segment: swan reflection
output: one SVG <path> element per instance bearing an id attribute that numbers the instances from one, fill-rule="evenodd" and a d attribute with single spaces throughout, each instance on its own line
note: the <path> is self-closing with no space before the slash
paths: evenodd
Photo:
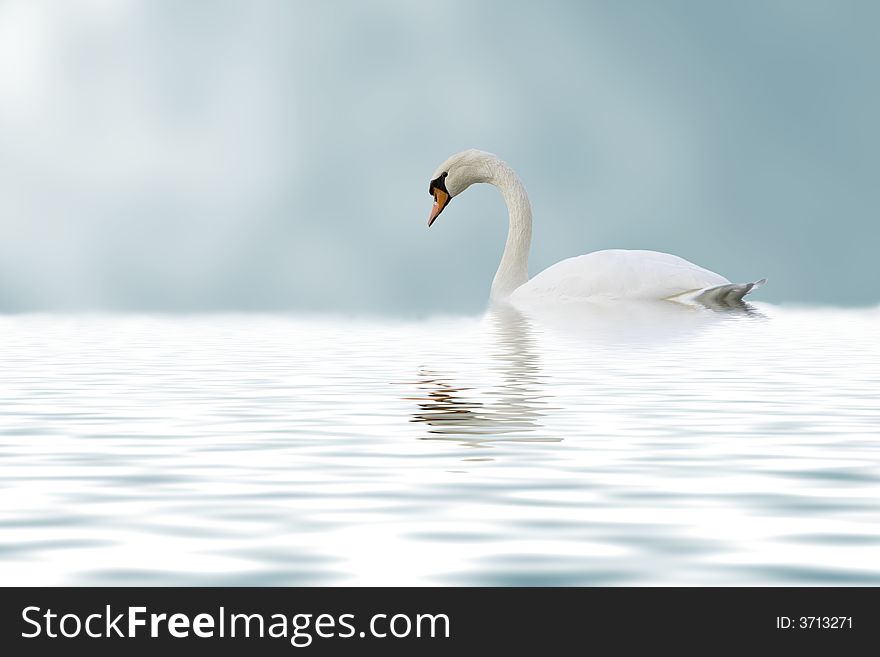
<path id="1" fill-rule="evenodd" d="M 407 399 L 417 402 L 418 409 L 413 415 L 411 421 L 428 425 L 426 440 L 456 440 L 475 445 L 495 441 L 560 442 L 559 438 L 529 435 L 542 427 L 542 419 L 549 409 L 544 391 L 540 366 L 529 321 L 513 308 L 507 306 L 490 309 L 486 316 L 493 337 L 493 350 L 487 355 L 491 362 L 490 373 L 500 375 L 501 381 L 487 390 L 480 390 L 456 384 L 450 377 L 428 369 L 421 370 L 416 385 L 421 394 Z"/>
<path id="2" fill-rule="evenodd" d="M 693 341 L 717 323 L 764 317 L 761 313 L 747 303 L 685 305 L 666 301 L 607 304 L 547 304 L 534 313 L 505 304 L 493 304 L 485 316 L 491 338 L 491 346 L 483 369 L 455 376 L 430 368 L 422 368 L 415 384 L 419 394 L 405 398 L 418 406 L 409 421 L 426 425 L 426 440 L 455 440 L 475 445 L 503 441 L 558 442 L 562 440 L 542 432 L 546 417 L 553 409 L 548 403 L 547 374 L 543 373 L 536 336 L 540 334 L 542 340 L 572 349 L 571 354 L 584 359 L 585 370 L 589 370 L 590 354 L 622 350 L 629 352 L 668 345 L 672 341 Z M 493 384 L 477 383 L 483 373 L 495 379 Z M 467 376 L 468 386 L 460 380 Z"/>
<path id="3" fill-rule="evenodd" d="M 590 343 L 598 346 L 629 349 L 651 345 L 665 345 L 671 340 L 684 340 L 693 339 L 710 327 L 725 322 L 766 318 L 757 308 L 741 300 L 724 302 L 700 301 L 685 303 L 661 300 L 614 302 L 550 302 L 518 307 L 519 313 L 535 327 L 554 335 L 572 339 L 579 343 Z"/>

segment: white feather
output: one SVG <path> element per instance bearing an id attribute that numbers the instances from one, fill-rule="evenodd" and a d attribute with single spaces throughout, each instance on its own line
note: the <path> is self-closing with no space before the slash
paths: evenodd
<path id="1" fill-rule="evenodd" d="M 516 289 L 510 296 L 511 301 L 524 300 L 528 297 L 551 297 L 571 299 L 612 300 L 653 300 L 666 299 L 691 291 L 729 284 L 729 280 L 679 257 L 661 252 L 641 250 L 615 250 L 599 251 L 567 259 L 553 265 Z"/>

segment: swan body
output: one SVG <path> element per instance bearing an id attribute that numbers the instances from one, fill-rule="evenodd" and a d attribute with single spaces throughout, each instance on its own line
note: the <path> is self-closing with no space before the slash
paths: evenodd
<path id="1" fill-rule="evenodd" d="M 648 250 L 604 250 L 562 260 L 532 278 L 528 279 L 528 258 L 532 228 L 532 212 L 524 187 L 515 172 L 495 155 L 474 149 L 452 155 L 436 170 L 428 189 L 435 200 L 428 223 L 429 227 L 453 198 L 475 183 L 493 184 L 499 189 L 508 207 L 509 229 L 504 252 L 492 285 L 491 294 L 492 301 L 506 301 L 516 305 L 531 305 L 537 301 L 588 301 L 593 302 L 663 300 L 701 303 L 710 305 L 740 302 L 743 296 L 764 283 L 765 279 L 751 283 L 735 284 L 720 275 L 674 255 Z"/>
<path id="2" fill-rule="evenodd" d="M 551 266 L 513 291 L 510 296 L 512 300 L 534 297 L 561 297 L 569 299 L 634 300 L 655 300 L 672 298 L 688 291 L 700 290 L 730 284 L 729 280 L 720 275 L 700 267 L 677 256 L 654 251 L 613 249 L 594 252 L 566 259 Z"/>

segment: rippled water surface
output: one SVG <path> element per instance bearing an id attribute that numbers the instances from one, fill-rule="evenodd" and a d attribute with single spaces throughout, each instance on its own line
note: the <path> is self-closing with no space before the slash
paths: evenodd
<path id="1" fill-rule="evenodd" d="M 661 305 L 551 313 L 530 319 L 508 309 L 477 317 L 416 321 L 303 318 L 292 316 L 8 316 L 0 318 L 0 573 L 4 584 L 98 584 L 315 585 L 332 584 L 601 585 L 880 584 L 880 311 L 757 306 L 750 312 L 719 312 Z"/>

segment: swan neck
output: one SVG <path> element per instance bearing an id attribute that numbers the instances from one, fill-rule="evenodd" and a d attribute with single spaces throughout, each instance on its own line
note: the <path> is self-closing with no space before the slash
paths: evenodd
<path id="1" fill-rule="evenodd" d="M 530 203 L 524 187 L 515 172 L 505 163 L 498 161 L 491 168 L 491 176 L 489 182 L 498 188 L 508 208 L 509 228 L 504 251 L 492 285 L 491 298 L 497 300 L 507 298 L 511 293 L 528 280 L 528 260 L 532 230 L 532 215 Z"/>

